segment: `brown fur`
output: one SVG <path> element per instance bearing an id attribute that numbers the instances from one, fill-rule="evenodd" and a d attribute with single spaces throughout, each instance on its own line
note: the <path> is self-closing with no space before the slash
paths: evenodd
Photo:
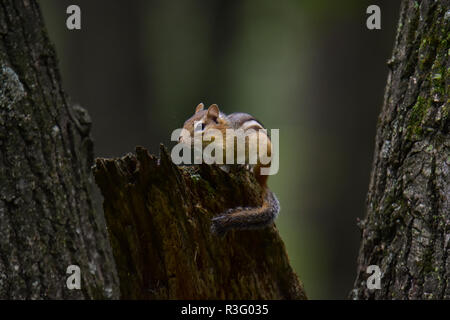
<path id="1" fill-rule="evenodd" d="M 275 196 L 269 189 L 267 185 L 268 175 L 262 175 L 260 171 L 263 168 L 269 168 L 272 163 L 265 164 L 261 164 L 258 156 L 257 163 L 252 170 L 258 183 L 263 187 L 264 191 L 262 195 L 263 199 L 263 203 L 260 207 L 252 208 L 239 208 L 231 209 L 226 213 L 216 217 L 213 220 L 212 230 L 218 234 L 223 234 L 229 229 L 244 229 L 261 228 L 271 223 L 277 215 L 279 211 L 279 203 Z M 195 130 L 194 123 L 201 120 L 204 124 L 204 132 L 213 129 L 220 130 L 225 142 L 226 140 L 226 129 L 238 129 L 248 121 L 256 121 L 260 124 L 253 116 L 243 113 L 234 113 L 228 116 L 220 112 L 217 105 L 212 105 L 205 111 L 204 106 L 201 102 L 196 108 L 193 116 L 186 120 L 183 127 L 189 131 L 191 137 L 194 137 Z M 266 135 L 267 141 L 267 155 L 271 156 L 272 151 L 270 138 Z M 245 143 L 246 153 L 249 149 L 250 138 L 246 137 Z M 223 147 L 224 163 L 226 159 L 226 142 Z M 248 127 L 258 132 L 259 125 Z M 236 145 L 235 146 L 235 160 L 237 156 Z M 213 142 L 205 141 L 206 145 Z M 245 159 L 248 161 L 248 154 Z"/>

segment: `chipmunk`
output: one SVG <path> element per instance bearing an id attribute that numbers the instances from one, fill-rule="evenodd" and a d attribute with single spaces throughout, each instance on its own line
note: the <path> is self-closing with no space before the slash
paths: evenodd
<path id="1" fill-rule="evenodd" d="M 183 127 L 188 137 L 180 135 L 179 140 L 182 143 L 189 141 L 192 146 L 194 133 L 202 133 L 203 135 L 212 129 L 219 130 L 225 138 L 227 129 L 232 129 L 236 130 L 240 129 L 247 130 L 252 129 L 255 131 L 246 131 L 259 136 L 258 140 L 245 139 L 245 163 L 248 164 L 248 159 L 249 141 L 257 141 L 265 143 L 267 154 L 270 158 L 272 151 L 271 140 L 267 135 L 266 131 L 258 131 L 264 128 L 262 124 L 251 115 L 244 113 L 234 113 L 227 115 L 221 112 L 216 104 L 211 105 L 206 111 L 204 108 L 204 104 L 200 103 L 196 108 L 193 116 L 186 120 Z M 211 228 L 212 232 L 221 236 L 231 229 L 241 229 L 239 230 L 262 228 L 270 225 L 277 216 L 280 210 L 279 202 L 274 193 L 268 188 L 267 183 L 268 175 L 261 174 L 261 169 L 270 167 L 270 162 L 265 164 L 261 163 L 258 150 L 258 158 L 252 169 L 256 179 L 263 189 L 262 197 L 263 201 L 261 207 L 240 207 L 232 208 L 220 214 L 212 219 L 212 224 Z M 229 141 L 222 143 L 223 153 L 225 158 L 227 145 Z M 202 142 L 206 145 L 215 142 Z M 236 151 L 234 154 L 234 160 L 236 160 Z M 233 138 L 231 143 L 235 143 Z"/>

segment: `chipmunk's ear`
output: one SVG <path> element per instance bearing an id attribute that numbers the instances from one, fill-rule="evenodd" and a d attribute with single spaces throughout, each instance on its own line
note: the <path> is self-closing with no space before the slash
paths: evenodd
<path id="1" fill-rule="evenodd" d="M 219 110 L 218 106 L 216 104 L 212 104 L 208 109 L 207 116 L 215 121 L 219 116 L 220 111 Z"/>
<path id="2" fill-rule="evenodd" d="M 198 112 L 203 110 L 204 109 L 204 105 L 205 104 L 202 103 L 198 104 L 195 110 L 195 113 L 199 113 Z"/>

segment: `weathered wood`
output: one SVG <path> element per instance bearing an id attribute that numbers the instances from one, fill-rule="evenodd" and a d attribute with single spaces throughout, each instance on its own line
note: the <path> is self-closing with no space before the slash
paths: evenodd
<path id="1" fill-rule="evenodd" d="M 96 159 L 94 175 L 104 197 L 104 210 L 120 281 L 122 299 L 305 299 L 306 297 L 301 284 L 289 264 L 284 245 L 274 226 L 262 230 L 232 231 L 221 239 L 210 232 L 211 218 L 227 208 L 239 206 L 251 206 L 259 203 L 261 190 L 251 173 L 243 169 L 232 169 L 229 174 L 215 166 L 204 165 L 188 167 L 176 167 L 162 146 L 160 160 L 149 154 L 147 150 L 137 146 L 136 155 L 130 154 L 118 159 Z"/>
<path id="2" fill-rule="evenodd" d="M 393 55 L 389 62 L 390 72 L 385 93 L 384 103 L 379 119 L 373 167 L 367 202 L 367 217 L 361 222 L 362 242 L 358 260 L 357 278 L 351 296 L 358 299 L 450 299 L 450 254 L 450 189 L 449 168 L 450 162 L 448 53 L 450 46 L 450 1 L 415 1 L 403 0 Z M 370 265 L 378 265 L 383 273 L 380 290 L 369 290 L 366 286 L 366 268 Z"/>

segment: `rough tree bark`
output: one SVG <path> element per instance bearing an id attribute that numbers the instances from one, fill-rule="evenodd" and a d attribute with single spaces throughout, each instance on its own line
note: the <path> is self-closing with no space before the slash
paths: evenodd
<path id="1" fill-rule="evenodd" d="M 118 298 L 118 280 L 102 214 L 94 212 L 91 194 L 93 180 L 90 168 L 93 162 L 92 142 L 89 136 L 90 126 L 89 116 L 82 108 L 70 106 L 62 88 L 54 50 L 48 39 L 37 3 L 33 0 L 0 0 L 0 299 L 73 298 Z M 74 264 L 81 268 L 81 290 L 68 290 L 66 286 L 66 267 Z"/>
<path id="2" fill-rule="evenodd" d="M 289 264 L 284 245 L 274 226 L 263 230 L 243 231 L 232 231 L 221 238 L 210 233 L 211 219 L 214 215 L 232 207 L 257 205 L 260 201 L 261 189 L 251 173 L 242 169 L 233 169 L 229 174 L 215 166 L 204 165 L 188 167 L 176 167 L 162 147 L 160 159 L 148 154 L 147 150 L 138 147 L 135 154 L 131 154 L 119 159 L 97 159 L 94 171 L 95 177 L 104 197 L 104 210 L 120 281 L 122 299 L 305 299 L 306 297 L 301 284 Z"/>
<path id="3" fill-rule="evenodd" d="M 388 78 L 383 107 L 379 118 L 373 167 L 367 202 L 367 216 L 360 224 L 362 231 L 362 244 L 359 253 L 357 275 L 351 297 L 361 299 L 450 299 L 450 258 L 449 254 L 450 238 L 450 187 L 449 172 L 450 156 L 448 78 L 448 54 L 450 43 L 450 10 L 449 1 L 415 1 L 403 0 L 401 6 L 401 13 L 392 57 L 388 63 L 391 70 Z M 370 265 L 378 265 L 382 271 L 381 290 L 368 290 L 366 284 L 366 268 Z"/>

